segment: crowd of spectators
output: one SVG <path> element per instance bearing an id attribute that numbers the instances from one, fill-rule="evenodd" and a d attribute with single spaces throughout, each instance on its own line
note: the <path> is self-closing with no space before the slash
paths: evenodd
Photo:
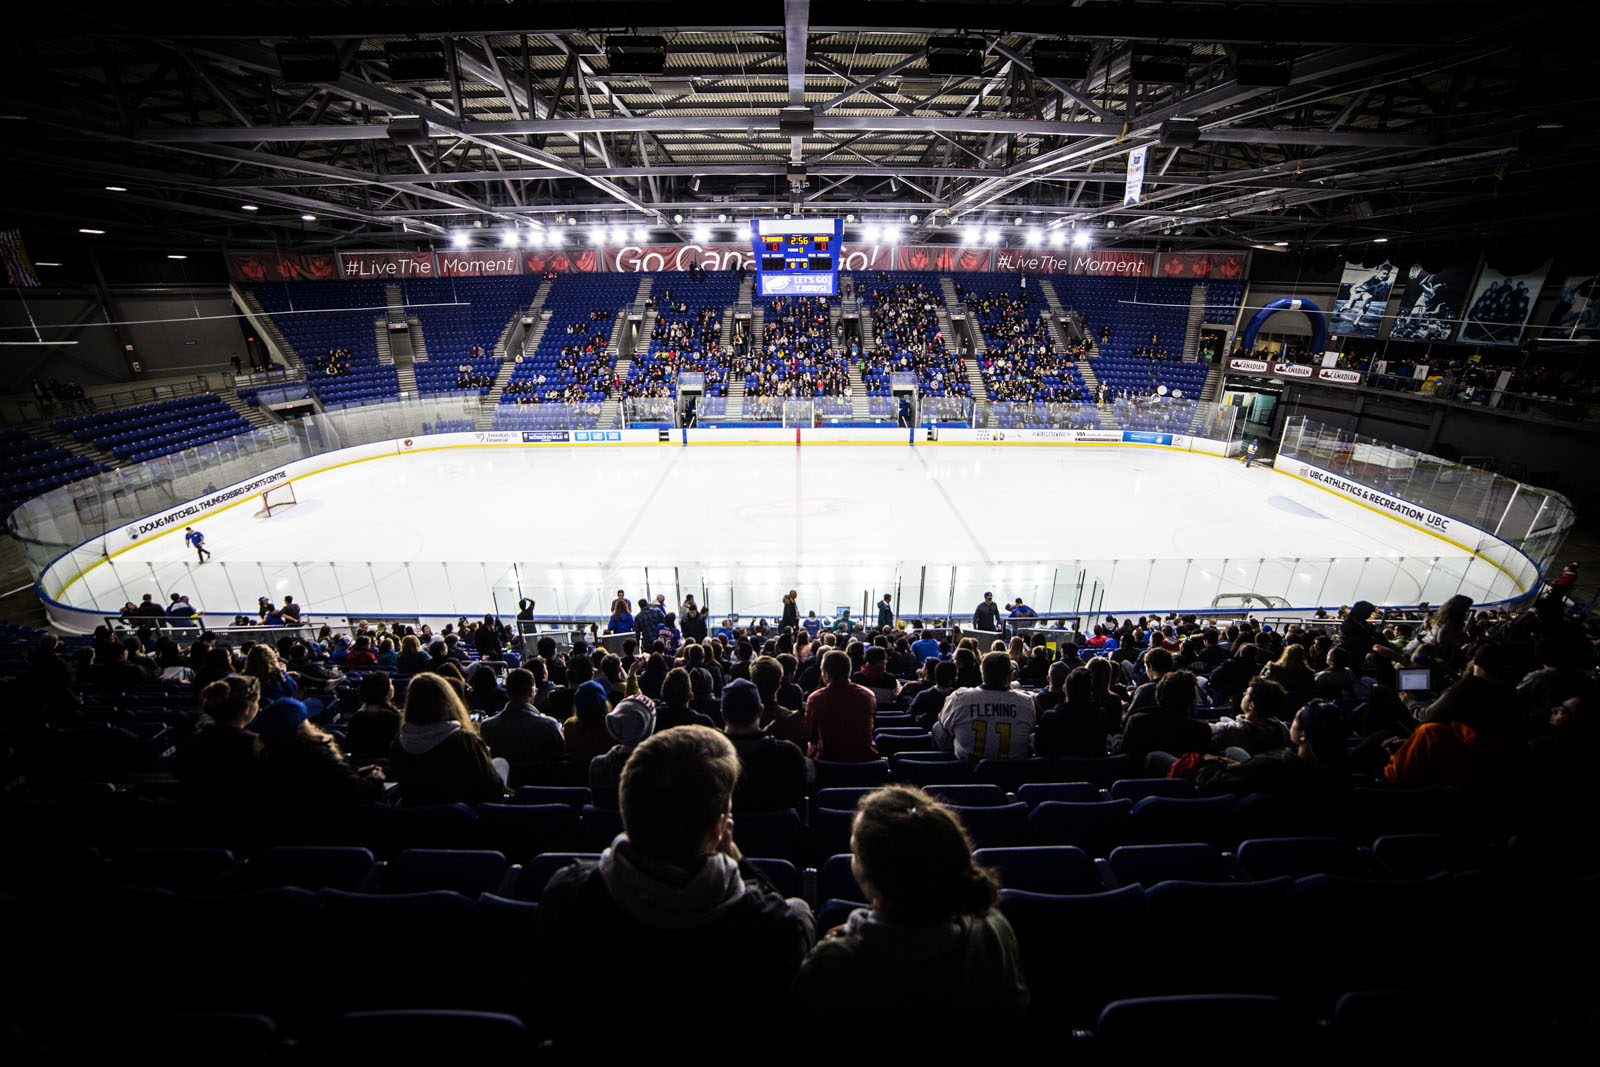
<path id="1" fill-rule="evenodd" d="M 328 377 L 348 376 L 352 371 L 353 352 L 346 348 L 332 347 L 324 354 L 311 356 L 312 369 L 322 373 Z"/>
<path id="2" fill-rule="evenodd" d="M 920 391 L 929 396 L 971 395 L 961 354 L 948 351 L 938 320 L 941 297 L 929 286 L 913 282 L 889 284 L 885 276 L 867 292 L 875 344 L 872 350 L 860 358 L 862 372 L 870 393 L 887 396 L 890 372 L 913 372 L 918 376 Z"/>
<path id="3" fill-rule="evenodd" d="M 95 409 L 93 401 L 88 398 L 83 388 L 71 379 L 63 383 L 53 377 L 44 383 L 36 376 L 32 381 L 31 386 L 41 416 L 47 416 L 53 413 L 58 406 L 68 412 L 92 413 Z"/>
<path id="4" fill-rule="evenodd" d="M 849 374 L 833 340 L 829 300 L 819 297 L 782 297 L 771 300 L 764 310 L 762 336 L 759 347 L 741 346 L 732 361 L 731 374 L 744 377 L 747 397 L 782 399 L 845 395 L 849 390 Z"/>

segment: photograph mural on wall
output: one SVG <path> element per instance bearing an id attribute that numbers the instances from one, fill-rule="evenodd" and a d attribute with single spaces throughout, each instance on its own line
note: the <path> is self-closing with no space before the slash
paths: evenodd
<path id="1" fill-rule="evenodd" d="M 1451 264 L 1439 271 L 1430 272 L 1421 264 L 1412 264 L 1407 273 L 1404 289 L 1390 334 L 1391 339 L 1427 342 L 1447 342 L 1454 330 L 1468 292 L 1474 263 L 1470 260 Z"/>
<path id="2" fill-rule="evenodd" d="M 1531 273 L 1507 275 L 1486 264 L 1479 278 L 1468 307 L 1458 339 L 1459 343 L 1509 347 L 1517 344 L 1525 327 L 1552 263 L 1548 260 Z"/>
<path id="3" fill-rule="evenodd" d="M 1600 273 L 1569 274 L 1562 283 L 1561 291 L 1541 339 L 1541 343 L 1556 346 L 1593 344 L 1600 340 Z"/>
<path id="4" fill-rule="evenodd" d="M 1373 267 L 1347 262 L 1328 324 L 1330 334 L 1351 335 L 1375 338 L 1396 278 L 1396 269 L 1391 263 L 1385 262 Z"/>

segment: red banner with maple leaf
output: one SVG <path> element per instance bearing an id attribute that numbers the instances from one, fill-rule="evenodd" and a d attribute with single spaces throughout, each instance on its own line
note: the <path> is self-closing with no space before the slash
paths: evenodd
<path id="1" fill-rule="evenodd" d="M 1161 254 L 1157 269 L 1157 276 L 1166 278 L 1193 279 L 1244 280 L 1249 266 L 1250 252 L 1184 252 Z"/>

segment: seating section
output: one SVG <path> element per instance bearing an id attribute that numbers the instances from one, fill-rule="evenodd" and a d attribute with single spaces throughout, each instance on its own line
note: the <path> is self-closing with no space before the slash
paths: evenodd
<path id="1" fill-rule="evenodd" d="M 848 394 L 849 379 L 845 361 L 832 335 L 831 310 L 838 302 L 825 297 L 759 297 L 763 310 L 763 331 L 760 345 L 732 358 L 730 373 L 743 378 L 746 394 L 745 415 L 755 418 L 778 418 L 782 414 L 777 405 L 785 398 L 807 399 Z"/>
<path id="2" fill-rule="evenodd" d="M 65 484 L 107 469 L 102 465 L 14 429 L 0 430 L 0 486 L 0 515 L 7 514 L 24 501 Z"/>
<path id="3" fill-rule="evenodd" d="M 629 397 L 677 397 L 677 374 L 687 371 L 705 374 L 705 396 L 725 396 L 731 353 L 722 350 L 720 341 L 727 308 L 737 302 L 739 279 L 730 271 L 709 272 L 702 281 L 688 272 L 658 272 L 653 276 L 651 297 L 655 304 L 656 316 L 647 345 L 633 356 L 624 390 Z"/>
<path id="4" fill-rule="evenodd" d="M 408 314 L 418 317 L 429 358 L 415 364 L 414 370 L 419 394 L 470 391 L 488 393 L 500 364 L 494 357 L 494 345 L 512 317 L 532 303 L 542 279 L 533 275 L 499 278 L 405 280 L 401 286 Z"/>
<path id="5" fill-rule="evenodd" d="M 1052 279 L 1061 303 L 1086 315 L 1089 332 L 1097 339 L 1101 358 L 1129 356 L 1139 349 L 1165 349 L 1175 360 L 1181 353 L 1186 332 L 1193 282 L 1186 280 L 1158 279 L 1112 279 L 1058 275 Z M 1109 338 L 1101 339 L 1108 330 Z"/>
<path id="6" fill-rule="evenodd" d="M 968 273 L 956 276 L 955 283 L 969 314 L 981 329 L 987 349 L 979 364 L 991 399 L 998 402 L 1025 403 L 1085 404 L 1093 400 L 1075 362 L 1087 356 L 1087 347 L 1081 344 L 1067 351 L 1058 351 L 1045 319 L 1046 306 L 1039 290 L 1023 285 L 1021 275 Z M 1052 423 L 1061 421 L 1051 416 Z"/>
<path id="7" fill-rule="evenodd" d="M 870 397 L 889 397 L 890 372 L 906 371 L 918 374 L 920 394 L 935 397 L 972 395 L 959 353 L 942 333 L 938 313 L 945 303 L 939 274 L 919 271 L 892 271 L 870 276 L 858 275 L 857 291 L 864 315 L 870 316 L 875 342 L 873 351 L 864 353 L 863 376 Z"/>
<path id="8" fill-rule="evenodd" d="M 209 393 L 55 421 L 52 427 L 128 461 L 142 461 L 253 431 L 254 427 L 214 394 Z"/>
<path id="9" fill-rule="evenodd" d="M 1207 290 L 1204 323 L 1232 326 L 1236 324 L 1244 295 L 1245 283 L 1241 281 L 1225 281 L 1209 280 L 1205 282 Z"/>
<path id="10" fill-rule="evenodd" d="M 386 312 L 384 285 L 376 282 L 293 282 L 259 285 L 252 289 L 264 308 L 308 368 L 307 385 L 325 407 L 398 395 L 398 378 L 394 366 L 379 364 L 373 320 Z"/>
<path id="11" fill-rule="evenodd" d="M 550 315 L 536 349 L 522 352 L 500 401 L 500 406 L 546 404 L 593 405 L 595 415 L 609 388 L 612 365 L 606 354 L 618 312 L 633 302 L 640 278 L 638 274 L 611 273 L 607 274 L 562 274 L 551 282 L 542 308 Z M 502 423 L 498 412 L 495 423 Z M 505 428 L 537 428 L 509 426 Z"/>

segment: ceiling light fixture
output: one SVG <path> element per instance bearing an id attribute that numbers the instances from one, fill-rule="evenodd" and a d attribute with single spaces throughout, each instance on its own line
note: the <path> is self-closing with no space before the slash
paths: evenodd
<path id="1" fill-rule="evenodd" d="M 694 241 L 699 244 L 705 244 L 711 242 L 712 234 L 710 228 L 705 225 L 699 225 L 695 227 L 693 234 Z"/>
<path id="2" fill-rule="evenodd" d="M 243 204 L 240 209 L 249 212 L 255 212 L 259 210 L 259 206 L 252 204 Z"/>
<path id="3" fill-rule="evenodd" d="M 166 258 L 170 260 L 186 260 L 188 257 L 184 254 L 168 254 Z"/>
<path id="4" fill-rule="evenodd" d="M 89 228 L 79 228 L 78 232 L 91 235 L 104 235 L 106 231 L 101 229 Z"/>
<path id="5" fill-rule="evenodd" d="M 305 213 L 300 216 L 301 220 L 309 222 L 318 220 L 316 214 Z"/>
<path id="6" fill-rule="evenodd" d="M 105 187 L 106 191 L 120 192 L 124 192 L 128 191 L 126 187 L 111 185 Z"/>

